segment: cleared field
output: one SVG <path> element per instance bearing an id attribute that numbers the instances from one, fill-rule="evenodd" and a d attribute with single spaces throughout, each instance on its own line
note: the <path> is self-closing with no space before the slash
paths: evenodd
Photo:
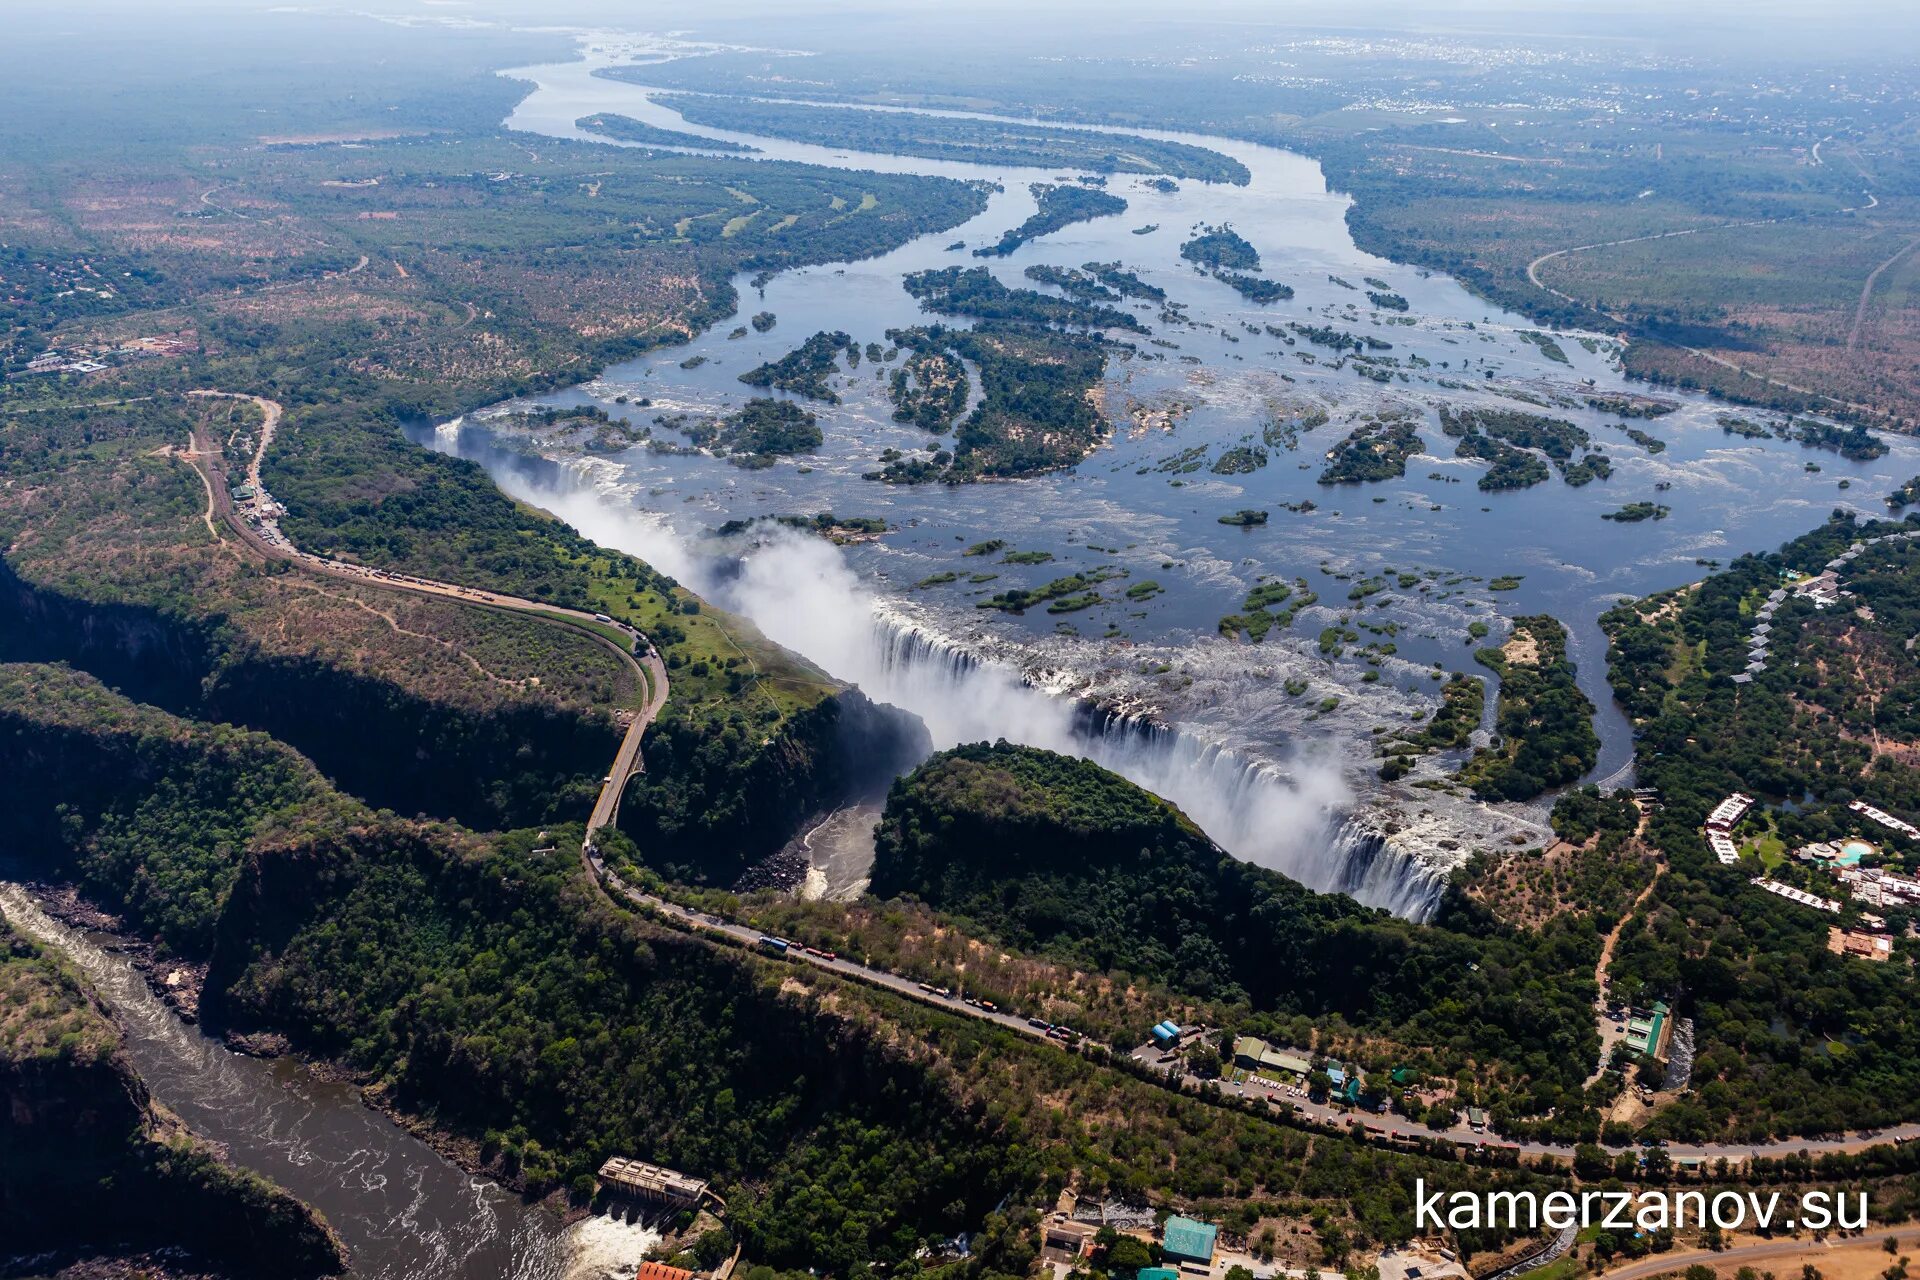
<path id="1" fill-rule="evenodd" d="M 1916 307 L 1920 273 L 1914 250 L 1920 235 L 1920 203 L 1885 201 L 1870 214 L 1802 220 L 1613 246 L 1554 258 L 1537 269 L 1542 283 L 1685 345 L 1697 347 L 1754 371 L 1912 422 L 1920 419 L 1920 315 Z"/>

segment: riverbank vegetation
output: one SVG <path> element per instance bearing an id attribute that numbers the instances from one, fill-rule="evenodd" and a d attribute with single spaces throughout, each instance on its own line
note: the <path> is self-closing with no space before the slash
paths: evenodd
<path id="1" fill-rule="evenodd" d="M 1847 128 L 1832 129 L 1833 82 L 1806 64 L 1758 60 L 1729 45 L 1707 65 L 1664 62 L 1628 73 L 1608 60 L 1573 60 L 1542 85 L 1506 62 L 1496 44 L 1460 36 L 1444 61 L 1393 48 L 1292 50 L 1293 74 L 1276 77 L 1253 49 L 1210 50 L 1206 72 L 1058 48 L 1074 75 L 1047 77 L 1042 90 L 1020 60 L 845 51 L 813 59 L 806 86 L 783 82 L 782 92 L 802 97 L 887 94 L 908 78 L 927 99 L 1011 115 L 1035 114 L 1126 129 L 1148 118 L 1170 127 L 1263 143 L 1314 156 L 1330 189 L 1353 195 L 1346 222 L 1361 250 L 1455 275 L 1478 295 L 1543 322 L 1626 336 L 1624 360 L 1631 374 L 1789 412 L 1835 412 L 1898 429 L 1920 423 L 1920 344 L 1907 294 L 1920 218 L 1891 173 L 1904 173 L 1911 78 L 1895 75 L 1849 101 Z M 703 91 L 756 92 L 763 69 L 745 55 L 677 64 L 663 82 Z M 1605 98 L 1620 108 L 1597 122 L 1586 104 Z M 1448 104 L 1446 120 L 1410 103 Z"/>
<path id="2" fill-rule="evenodd" d="M 978 319 L 1086 329 L 1118 329 L 1147 332 L 1133 314 L 1109 307 L 1006 286 L 985 267 L 967 268 L 952 267 L 912 273 L 903 278 L 903 287 L 929 311 Z"/>
<path id="3" fill-rule="evenodd" d="M 1259 253 L 1251 243 L 1227 226 L 1205 228 L 1181 245 L 1180 254 L 1184 259 L 1214 270 L 1259 271 L 1261 262 Z"/>
<path id="4" fill-rule="evenodd" d="M 75 1260 L 110 1266 L 122 1256 L 164 1250 L 171 1259 L 234 1277 L 310 1277 L 343 1273 L 349 1259 L 324 1219 L 265 1178 L 235 1167 L 154 1105 L 125 1053 L 122 1037 L 81 977 L 0 918 L 0 1153 L 0 1239 L 13 1257 L 39 1253 L 36 1269 Z"/>
<path id="5" fill-rule="evenodd" d="M 837 371 L 837 360 L 842 351 L 857 351 L 857 343 L 844 331 L 820 331 L 807 338 L 801 346 L 776 361 L 761 365 L 740 375 L 739 381 L 751 386 L 781 390 L 830 404 L 840 404 L 840 398 L 828 382 L 829 376 Z"/>
<path id="6" fill-rule="evenodd" d="M 1007 122 L 902 111 L 883 111 L 671 93 L 657 100 L 693 124 L 848 149 L 993 165 L 1041 168 L 1079 168 L 1101 173 L 1143 173 L 1243 185 L 1251 178 L 1243 164 L 1208 148 L 1123 134 L 1092 133 Z M 597 73 L 615 79 L 643 79 L 652 68 L 610 67 Z"/>
<path id="7" fill-rule="evenodd" d="M 1920 687 L 1920 671 L 1906 641 L 1920 620 L 1920 557 L 1908 541 L 1869 547 L 1842 574 L 1854 608 L 1822 611 L 1790 595 L 1774 617 L 1772 657 L 1748 683 L 1733 683 L 1746 669 L 1756 607 L 1787 573 L 1812 573 L 1856 542 L 1905 527 L 1891 522 L 1861 522 L 1836 513 L 1831 521 L 1769 554 L 1742 556 L 1697 585 L 1621 604 L 1604 616 L 1614 694 L 1635 721 L 1641 783 L 1658 789 L 1663 806 L 1648 817 L 1648 834 L 1672 864 L 1654 901 L 1624 932 L 1615 961 L 1616 985 L 1628 998 L 1677 997 L 1696 1024 L 1695 1093 L 1655 1117 L 1656 1133 L 1759 1137 L 1869 1127 L 1917 1118 L 1905 1081 L 1920 1045 L 1913 972 L 1897 940 L 1895 962 L 1877 965 L 1827 950 L 1828 925 L 1854 926 L 1861 906 L 1848 901 L 1836 917 L 1764 892 L 1749 883 L 1764 868 L 1753 856 L 1723 867 L 1704 842 L 1703 823 L 1713 807 L 1737 789 L 1760 801 L 1734 838 L 1744 846 L 1768 835 L 1789 850 L 1808 842 L 1867 837 L 1881 850 L 1872 861 L 1901 870 L 1920 865 L 1920 846 L 1847 811 L 1848 801 L 1860 798 L 1909 820 L 1920 813 L 1920 772 L 1908 752 L 1910 687 Z M 1827 898 L 1847 898 L 1829 872 L 1788 859 L 1764 872 Z M 1873 909 L 1902 923 L 1908 911 Z"/>
<path id="8" fill-rule="evenodd" d="M 579 118 L 575 123 L 578 129 L 617 141 L 647 145 L 657 145 L 725 153 L 755 153 L 759 149 L 749 145 L 656 126 L 622 114 L 602 112 Z"/>
<path id="9" fill-rule="evenodd" d="M 1303 1044 L 1303 1020 L 1333 1017 L 1407 1047 L 1458 1044 L 1453 1031 L 1470 1024 L 1476 1060 L 1525 1063 L 1536 1092 L 1578 1087 L 1596 1050 L 1582 983 L 1569 971 L 1592 937 L 1579 924 L 1530 936 L 1491 931 L 1464 915 L 1459 928 L 1411 926 L 1336 895 L 1314 894 L 1283 875 L 1227 856 L 1174 807 L 1090 762 L 1030 748 L 982 743 L 946 751 L 894 786 L 877 837 L 872 892 L 879 897 L 909 896 L 965 923 L 965 929 L 1096 972 L 1140 974 L 1185 992 L 1243 1007 L 1248 1032 Z M 1540 1053 L 1549 1044 L 1567 1057 L 1558 1063 Z"/>
<path id="10" fill-rule="evenodd" d="M 1557 469 L 1565 483 L 1575 488 L 1611 475 L 1612 465 L 1604 453 L 1592 447 L 1590 432 L 1566 420 L 1510 409 L 1442 405 L 1439 416 L 1444 433 L 1457 439 L 1456 456 L 1489 461 L 1492 468 L 1480 476 L 1477 487 L 1490 491 L 1531 487 L 1548 479 L 1547 467 L 1541 455 Z"/>
<path id="11" fill-rule="evenodd" d="M 610 905 L 584 875 L 577 824 L 489 836 L 369 811 L 342 796 L 288 804 L 228 853 L 238 874 L 218 914 L 216 944 L 200 1002 L 208 1026 L 336 1062 L 481 1169 L 525 1190 L 584 1198 L 605 1155 L 634 1152 L 715 1180 L 728 1202 L 728 1224 L 753 1262 L 851 1275 L 864 1263 L 908 1258 L 925 1242 L 970 1229 L 976 1256 L 1017 1275 L 1030 1257 L 1032 1215 L 1065 1181 L 1223 1214 L 1257 1207 L 1282 1179 L 1325 1215 L 1329 1241 L 1397 1239 L 1411 1229 L 1411 1203 L 1381 1171 L 1442 1167 L 1422 1157 L 1379 1151 L 1169 1092 L 1093 1054 L 1074 1054 L 812 970 L 699 939 Z M 224 747 L 220 730 L 173 721 L 92 685 L 54 698 L 91 738 L 173 739 L 142 771 L 68 755 L 78 773 L 5 769 L 10 805 L 37 804 L 49 821 L 31 856 L 58 859 L 89 826 L 51 821 L 60 787 L 88 789 L 87 813 L 124 812 L 199 770 L 237 775 L 257 766 Z M 0 692 L 13 716 L 43 716 L 45 681 L 88 683 L 44 668 Z M 641 879 L 637 848 L 616 832 L 600 834 L 607 857 Z M 1088 1119 L 1118 1108 L 1140 1118 L 1129 1137 Z M 1343 898 L 1321 901 L 1335 918 L 1373 918 Z M 1448 1166 L 1449 1176 L 1480 1184 L 1512 1175 Z M 115 872 L 172 880 L 177 863 Z M 1304 892 L 1272 875 L 1274 894 Z M 766 1072 L 770 1054 L 790 1070 Z"/>
<path id="12" fill-rule="evenodd" d="M 935 420 L 966 397 L 965 367 L 978 370 L 980 391 L 975 407 L 959 422 L 952 450 L 938 449 L 931 459 L 893 458 L 867 477 L 890 483 L 964 483 L 987 477 L 1017 477 L 1075 465 L 1112 430 L 1092 399 L 1106 366 L 1106 348 L 1099 340 L 1028 325 L 988 321 L 966 330 L 937 325 L 888 332 L 889 341 L 912 353 L 908 366 L 931 392 L 918 392 L 902 384 L 907 399 L 897 409 Z"/>
<path id="13" fill-rule="evenodd" d="M 974 250 L 975 257 L 1008 256 L 1028 242 L 1077 222 L 1123 213 L 1128 206 L 1125 200 L 1104 191 L 1077 185 L 1034 183 L 1030 188 L 1037 204 L 1037 211 L 1018 226 L 1005 232 L 994 245 Z"/>
<path id="14" fill-rule="evenodd" d="M 1407 460 L 1425 448 L 1409 414 L 1383 414 L 1376 420 L 1357 426 L 1328 452 L 1326 465 L 1318 476 L 1318 483 L 1325 485 L 1370 482 L 1405 477 Z"/>
<path id="15" fill-rule="evenodd" d="M 1475 657 L 1500 677 L 1495 722 L 1498 739 L 1474 754 L 1460 775 L 1481 799 L 1526 800 L 1579 778 L 1594 766 L 1600 742 L 1593 726 L 1594 706 L 1576 684 L 1576 668 L 1567 655 L 1565 626 L 1549 615 L 1526 615 L 1514 619 L 1511 636 L 1502 647 L 1479 650 Z"/>

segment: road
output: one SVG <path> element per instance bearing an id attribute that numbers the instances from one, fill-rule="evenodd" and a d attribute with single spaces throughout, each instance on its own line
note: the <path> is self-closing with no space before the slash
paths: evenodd
<path id="1" fill-rule="evenodd" d="M 1916 247 L 1920 245 L 1920 237 L 1910 241 L 1877 266 L 1863 284 L 1850 330 L 1847 346 L 1850 352 L 1857 349 L 1860 336 L 1866 322 L 1873 292 L 1883 274 Z"/>
<path id="2" fill-rule="evenodd" d="M 1527 264 L 1526 275 L 1534 286 L 1566 302 L 1581 306 L 1590 305 L 1543 282 L 1538 273 L 1540 266 L 1558 258 L 1599 249 L 1727 230 L 1766 226 L 1825 215 L 1804 214 L 1786 217 L 1727 223 L 1574 246 L 1542 254 Z M 1726 358 L 1700 348 L 1674 343 L 1676 347 L 1744 377 L 1752 378 L 1769 386 L 1816 398 L 1832 405 L 1882 417 L 1890 416 L 1889 410 L 1849 401 L 1765 374 L 1757 373 Z M 1877 195 L 1867 192 L 1868 204 L 1834 209 L 1833 214 L 1863 213 L 1879 206 Z M 1620 314 L 1601 311 L 1610 319 L 1624 326 L 1631 323 Z M 1862 313 L 1873 283 L 1870 278 L 1861 303 Z M 1892 258 L 1882 268 L 1892 263 Z"/>
<path id="3" fill-rule="evenodd" d="M 605 779 L 589 819 L 586 844 L 590 846 L 593 832 L 615 823 L 627 781 L 637 772 L 645 771 L 640 749 L 643 736 L 663 707 L 668 696 L 669 684 L 665 667 L 656 653 L 648 649 L 642 661 L 649 691 L 644 707 L 631 721 L 623 737 L 612 769 Z"/>
<path id="4" fill-rule="evenodd" d="M 1594 1007 L 1600 1043 L 1600 1054 L 1594 1071 L 1582 1085 L 1589 1088 L 1600 1080 L 1610 1063 L 1615 1045 L 1624 1040 L 1626 1031 L 1625 1019 L 1615 1020 L 1609 1013 L 1613 1003 L 1607 995 L 1610 966 L 1618 942 L 1625 930 L 1654 891 L 1664 873 L 1664 866 L 1658 866 L 1653 877 L 1619 919 L 1605 939 L 1595 970 L 1596 997 Z M 1643 810 L 1640 820 L 1640 832 L 1645 830 L 1646 815 Z"/>
<path id="5" fill-rule="evenodd" d="M 262 488 L 261 469 L 266 450 L 270 447 L 283 413 L 283 408 L 279 403 L 260 396 L 203 389 L 187 392 L 190 397 L 241 400 L 253 403 L 263 414 L 263 423 L 246 471 L 246 483 L 257 489 Z"/>
<path id="6" fill-rule="evenodd" d="M 1836 1242 L 1817 1243 L 1809 1239 L 1784 1239 L 1753 1245 L 1741 1246 L 1718 1251 L 1689 1251 L 1658 1254 L 1600 1274 L 1599 1280 L 1644 1280 L 1648 1277 L 1680 1272 L 1695 1263 L 1721 1270 L 1786 1258 L 1805 1258 L 1817 1261 L 1819 1255 L 1836 1247 Z M 1848 1242 L 1857 1247 L 1868 1245 L 1877 1250 L 1880 1242 L 1890 1234 L 1904 1251 L 1920 1243 L 1920 1232 L 1906 1231 L 1881 1234 Z"/>
<path id="7" fill-rule="evenodd" d="M 1351 1110 L 1317 1102 L 1283 1084 L 1268 1085 L 1251 1076 L 1240 1085 L 1220 1082 L 1226 1097 L 1260 1097 L 1282 1112 L 1290 1108 L 1294 1114 L 1315 1122 L 1337 1126 L 1362 1125 L 1369 1138 L 1449 1142 L 1458 1147 L 1500 1151 L 1529 1157 L 1548 1156 L 1569 1160 L 1574 1150 L 1568 1145 L 1530 1141 L 1513 1142 L 1494 1134 L 1476 1134 L 1463 1124 L 1442 1132 L 1403 1117 Z M 1736 1165 L 1756 1156 L 1774 1158 L 1801 1152 L 1816 1155 L 1860 1151 L 1874 1146 L 1920 1138 L 1920 1122 L 1881 1130 L 1852 1133 L 1821 1139 L 1794 1139 L 1770 1143 L 1712 1144 L 1669 1144 L 1665 1149 L 1672 1158 L 1726 1159 Z M 1149 1045 L 1133 1051 L 1135 1061 L 1169 1074 L 1172 1068 L 1157 1065 L 1158 1047 Z M 1188 1088 L 1198 1088 L 1204 1081 L 1186 1072 L 1180 1078 Z"/>
<path id="8" fill-rule="evenodd" d="M 215 517 L 224 522 L 246 549 L 261 559 L 287 562 L 310 572 L 376 589 L 449 599 L 473 606 L 529 616 L 579 633 L 615 655 L 635 673 L 645 704 L 628 724 L 592 814 L 593 826 L 610 824 L 617 816 L 620 796 L 633 773 L 643 768 L 640 741 L 666 701 L 668 682 L 665 667 L 642 634 L 627 624 L 580 610 L 334 560 L 297 549 L 278 530 L 276 521 L 258 514 L 261 508 L 251 503 L 246 513 L 236 509 L 228 488 L 222 451 L 203 431 L 195 430 L 190 449 L 181 454 L 198 472 L 210 496 L 207 517 L 210 533 Z M 262 497 L 261 465 L 283 415 L 283 407 L 273 400 L 249 394 L 203 389 L 187 393 L 198 398 L 248 400 L 260 408 L 264 421 L 248 463 L 246 479 Z M 624 643 L 615 640 L 609 631 L 624 636 Z"/>
<path id="9" fill-rule="evenodd" d="M 259 523 L 234 510 L 217 444 L 196 431 L 192 449 L 182 454 L 197 470 L 211 493 L 214 510 L 247 548 L 260 557 L 287 561 L 308 571 L 377 588 L 451 599 L 474 606 L 530 615 L 583 633 L 617 654 L 637 672 L 646 691 L 644 707 L 631 719 L 591 814 L 581 860 L 598 886 L 617 900 L 649 910 L 691 931 L 759 951 L 760 930 L 690 909 L 633 887 L 606 866 L 594 842 L 594 832 L 613 823 L 626 782 L 645 766 L 640 751 L 643 736 L 664 705 L 670 690 L 665 666 L 641 634 L 625 624 L 582 611 L 326 559 L 297 549 L 280 537 L 269 539 Z M 1513 1143 L 1459 1126 L 1443 1133 L 1398 1116 L 1358 1113 L 1294 1095 L 1287 1087 L 1250 1081 L 1238 1086 L 1221 1081 L 1225 1096 L 1264 1098 L 1274 1112 L 1337 1127 L 1363 1125 L 1367 1138 L 1450 1142 L 1458 1146 L 1565 1159 L 1572 1155 L 1568 1146 L 1533 1142 Z M 958 992 L 944 996 L 927 984 L 846 958 L 789 945 L 785 959 L 868 984 L 918 1002 L 1068 1048 L 1081 1042 L 1073 1033 L 1060 1034 L 1017 1013 L 983 1007 Z M 1675 1158 L 1727 1159 L 1738 1164 L 1755 1155 L 1775 1157 L 1796 1152 L 1818 1154 L 1859 1151 L 1875 1145 L 1920 1137 L 1920 1123 L 1887 1130 L 1767 1144 L 1673 1145 L 1666 1149 Z M 1188 1090 L 1199 1090 L 1208 1081 L 1157 1063 L 1158 1050 L 1146 1045 L 1130 1056 Z M 269 423 L 278 426 L 282 406 L 261 397 L 243 396 L 259 404 Z M 255 477 L 271 433 L 264 427 L 247 473 Z M 625 649 L 605 633 L 610 629 L 629 637 Z M 204 391 L 189 394 L 231 398 L 235 393 Z"/>
<path id="10" fill-rule="evenodd" d="M 849 957 L 809 951 L 791 943 L 783 956 L 788 960 L 840 975 L 952 1013 L 979 1019 L 1015 1032 L 1061 1044 L 1061 1040 L 1016 1014 L 967 1003 L 967 997 L 957 992 L 947 997 L 915 979 L 866 965 Z M 699 912 L 631 886 L 606 866 L 590 842 L 585 853 L 591 870 L 606 892 L 629 904 L 647 909 L 690 931 L 774 955 L 758 941 L 764 936 L 760 930 L 705 913 Z"/>

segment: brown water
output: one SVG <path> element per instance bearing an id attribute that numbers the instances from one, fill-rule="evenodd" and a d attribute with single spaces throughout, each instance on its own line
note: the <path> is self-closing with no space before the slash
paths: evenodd
<path id="1" fill-rule="evenodd" d="M 644 1224 L 595 1216 L 568 1228 L 553 1214 L 457 1167 L 429 1146 L 362 1104 L 354 1088 L 324 1080 L 292 1060 L 265 1061 L 238 1055 L 184 1022 L 150 992 L 141 974 L 112 949 L 113 939 L 68 926 L 47 916 L 21 884 L 0 878 L 0 912 L 12 926 L 61 955 L 84 974 L 123 1031 L 127 1054 L 157 1102 L 180 1115 L 198 1135 L 224 1145 L 235 1163 L 265 1175 L 324 1214 L 351 1250 L 353 1276 L 397 1280 L 577 1280 L 631 1274 L 658 1233 Z"/>

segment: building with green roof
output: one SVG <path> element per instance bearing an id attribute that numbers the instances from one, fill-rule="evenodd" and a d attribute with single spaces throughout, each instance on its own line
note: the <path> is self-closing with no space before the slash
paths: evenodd
<path id="1" fill-rule="evenodd" d="M 1172 1215 L 1164 1223 L 1162 1239 L 1163 1253 L 1170 1259 L 1210 1264 L 1214 1253 L 1218 1226 L 1177 1215 Z"/>
<path id="2" fill-rule="evenodd" d="M 1303 1057 L 1274 1048 L 1265 1041 L 1256 1037 L 1242 1036 L 1234 1042 L 1234 1060 L 1237 1065 L 1248 1070 L 1271 1075 L 1292 1076 L 1303 1079 L 1310 1069 L 1310 1063 Z"/>

